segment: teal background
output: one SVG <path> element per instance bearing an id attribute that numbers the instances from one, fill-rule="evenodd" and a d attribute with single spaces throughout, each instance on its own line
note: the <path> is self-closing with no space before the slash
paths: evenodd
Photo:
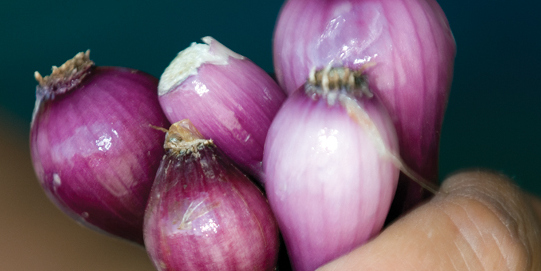
<path id="1" fill-rule="evenodd" d="M 271 42 L 273 29 L 282 1 L 110 1 L 98 0 L 85 2 L 73 1 L 40 1 L 21 0 L 0 2 L 0 115 L 12 120 L 23 134 L 27 135 L 34 102 L 35 81 L 32 74 L 37 70 L 43 75 L 49 74 L 52 65 L 60 65 L 78 52 L 91 48 L 91 57 L 99 66 L 124 66 L 143 70 L 158 77 L 178 52 L 204 36 L 210 35 L 233 50 L 249 58 L 266 70 L 272 72 Z M 541 95 L 540 91 L 541 75 L 541 21 L 538 11 L 541 7 L 540 1 L 470 0 L 440 0 L 440 4 L 446 13 L 455 37 L 458 49 L 455 66 L 455 75 L 442 135 L 440 160 L 441 178 L 457 170 L 474 167 L 492 168 L 514 178 L 525 190 L 541 195 L 541 184 L 537 167 L 541 164 L 541 145 L 538 139 L 541 132 Z"/>

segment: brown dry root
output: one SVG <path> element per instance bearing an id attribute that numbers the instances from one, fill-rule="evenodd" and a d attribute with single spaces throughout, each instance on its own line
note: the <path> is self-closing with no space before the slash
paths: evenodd
<path id="1" fill-rule="evenodd" d="M 36 91 L 37 99 L 39 100 L 43 98 L 51 99 L 60 94 L 66 93 L 71 90 L 76 88 L 89 73 L 91 69 L 95 66 L 94 62 L 89 57 L 90 52 L 88 49 L 85 53 L 81 52 L 77 54 L 59 67 L 55 66 L 52 66 L 52 71 L 50 75 L 44 77 L 37 71 L 35 71 L 34 76 L 38 84 Z"/>
<path id="2" fill-rule="evenodd" d="M 319 270 L 502 270 L 541 270 L 541 204 L 539 200 L 523 192 L 507 178 L 499 174 L 483 171 L 472 171 L 457 174 L 449 178 L 442 184 L 441 189 L 444 193 L 439 193 L 431 200 L 397 221 L 386 229 L 374 240 L 327 265 Z"/>

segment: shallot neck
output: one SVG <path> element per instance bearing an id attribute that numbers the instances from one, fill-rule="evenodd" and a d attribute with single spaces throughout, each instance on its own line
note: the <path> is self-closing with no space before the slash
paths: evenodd
<path id="1" fill-rule="evenodd" d="M 37 96 L 52 99 L 57 95 L 65 93 L 76 87 L 90 71 L 93 66 L 94 68 L 94 62 L 89 59 L 89 49 L 85 53 L 81 52 L 77 54 L 72 58 L 59 67 L 55 66 L 52 67 L 52 73 L 49 75 L 44 77 L 37 71 L 33 74 L 39 84 L 36 89 Z"/>
<path id="2" fill-rule="evenodd" d="M 330 65 L 322 69 L 317 69 L 313 67 L 310 72 L 308 80 L 305 86 L 305 92 L 311 96 L 324 97 L 328 102 L 332 106 L 338 97 L 344 94 L 356 97 L 365 97 L 369 98 L 373 97 L 373 93 L 370 90 L 367 75 L 365 74 L 365 70 L 374 64 L 366 64 L 357 70 L 353 70 L 346 67 L 331 67 Z"/>
<path id="3" fill-rule="evenodd" d="M 173 153 L 182 155 L 185 154 L 191 154 L 198 155 L 200 149 L 206 146 L 214 146 L 213 141 L 205 139 L 192 123 L 188 119 L 184 119 L 171 125 L 171 126 L 167 133 L 164 145 L 164 149 Z"/>

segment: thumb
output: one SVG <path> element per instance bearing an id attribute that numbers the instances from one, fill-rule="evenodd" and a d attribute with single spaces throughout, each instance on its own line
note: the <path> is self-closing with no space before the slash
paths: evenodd
<path id="1" fill-rule="evenodd" d="M 541 254 L 541 226 L 540 222 L 541 204 L 539 200 L 523 192 L 508 179 L 502 175 L 481 171 L 459 173 L 447 179 L 442 185 L 439 192 L 435 197 L 391 225 L 372 241 L 329 263 L 317 270 L 473 270 L 541 270 L 541 259 L 537 256 Z"/>

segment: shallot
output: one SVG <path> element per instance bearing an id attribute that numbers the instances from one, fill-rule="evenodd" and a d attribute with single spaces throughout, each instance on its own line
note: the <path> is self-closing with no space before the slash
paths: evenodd
<path id="1" fill-rule="evenodd" d="M 264 143 L 268 129 L 275 115 L 285 99 L 286 95 L 274 80 L 264 71 L 248 59 L 232 51 L 211 37 L 203 37 L 204 44 L 194 43 L 189 47 L 180 52 L 165 70 L 160 79 L 159 90 L 159 101 L 166 115 L 171 123 L 185 119 L 189 119 L 206 138 L 212 138 L 216 145 L 240 167 L 261 182 L 264 181 L 262 162 Z"/>
<path id="2" fill-rule="evenodd" d="M 188 120 L 183 120 L 173 124 L 168 131 L 164 145 L 166 151 L 155 179 L 145 216 L 144 238 L 147 251 L 155 266 L 159 270 L 272 270 L 276 267 L 279 243 L 278 227 L 269 205 L 264 195 L 252 181 L 229 161 L 214 144 L 212 140 L 206 140 Z"/>
<path id="3" fill-rule="evenodd" d="M 32 162 L 39 181 L 48 197 L 61 209 L 71 217 L 85 226 L 142 244 L 143 240 L 142 228 L 144 213 L 150 189 L 162 155 L 163 134 L 151 126 L 167 127 L 168 122 L 160 107 L 156 94 L 158 82 L 157 78 L 137 70 L 119 67 L 106 67 L 96 66 L 89 58 L 89 51 L 79 54 L 59 67 L 54 67 L 51 75 L 43 77 L 36 71 L 35 76 L 39 84 L 36 91 L 36 102 L 31 126 L 30 139 Z"/>
<path id="4" fill-rule="evenodd" d="M 268 198 L 276 217 L 294 269 L 299 271 L 312 270 L 366 242 L 381 231 L 395 192 L 399 174 L 399 166 L 396 162 L 398 149 L 396 133 L 387 112 L 370 91 L 363 72 L 341 67 L 329 67 L 323 70 L 313 71 L 308 82 L 289 96 L 270 127 L 265 147 L 264 164 L 266 179 L 265 185 Z"/>

